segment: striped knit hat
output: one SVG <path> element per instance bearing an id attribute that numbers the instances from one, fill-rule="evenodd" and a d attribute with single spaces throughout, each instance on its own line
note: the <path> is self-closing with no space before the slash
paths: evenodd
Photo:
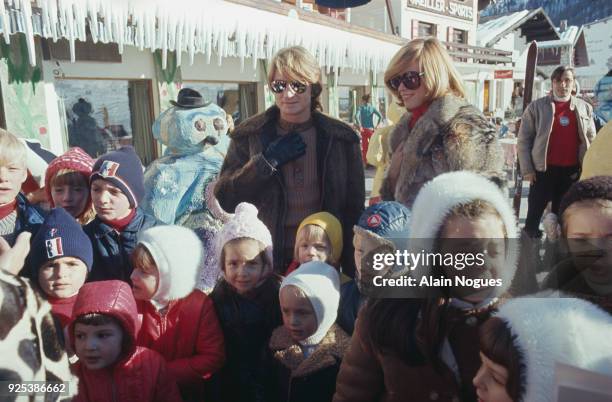
<path id="1" fill-rule="evenodd" d="M 55 207 L 51 194 L 51 182 L 56 174 L 61 170 L 70 169 L 83 174 L 87 182 L 92 171 L 94 161 L 85 151 L 78 147 L 75 147 L 68 150 L 67 152 L 51 161 L 46 170 L 44 187 L 47 195 L 47 198 L 51 205 L 51 207 Z"/>
<path id="2" fill-rule="evenodd" d="M 137 208 L 144 195 L 144 176 L 141 161 L 132 146 L 125 146 L 116 151 L 109 152 L 99 157 L 94 165 L 92 173 L 90 177 L 90 183 L 98 179 L 104 179 L 121 189 L 128 199 L 132 208 Z"/>

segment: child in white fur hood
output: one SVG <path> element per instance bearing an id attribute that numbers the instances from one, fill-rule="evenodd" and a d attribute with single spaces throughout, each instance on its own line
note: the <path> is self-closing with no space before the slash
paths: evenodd
<path id="1" fill-rule="evenodd" d="M 212 301 L 206 294 L 195 288 L 198 274 L 204 260 L 203 246 L 197 235 L 191 230 L 182 226 L 168 225 L 152 227 L 140 233 L 136 247 L 131 257 L 134 269 L 131 275 L 134 296 L 137 301 L 138 312 L 142 319 L 142 326 L 138 334 L 137 344 L 155 350 L 167 360 L 169 370 L 176 379 L 184 401 L 203 400 L 204 380 L 221 368 L 225 360 L 224 337 Z"/>
<path id="2" fill-rule="evenodd" d="M 271 382 L 268 387 L 268 401 L 315 401 L 322 402 L 331 401 L 335 390 L 336 377 L 344 354 L 350 342 L 349 336 L 335 323 L 339 301 L 339 277 L 337 271 L 331 266 L 323 262 L 313 261 L 304 264 L 285 278 L 282 283 L 279 294 L 284 325 L 274 331 L 269 343 L 273 361 L 272 365 Z"/>
<path id="3" fill-rule="evenodd" d="M 553 402 L 555 383 L 555 365 L 559 363 L 569 365 L 603 374 L 612 375 L 612 317 L 596 306 L 581 299 L 569 298 L 561 294 L 554 294 L 549 292 L 511 300 L 501 306 L 498 312 L 480 328 L 480 344 L 482 364 L 474 380 L 480 402 Z"/>

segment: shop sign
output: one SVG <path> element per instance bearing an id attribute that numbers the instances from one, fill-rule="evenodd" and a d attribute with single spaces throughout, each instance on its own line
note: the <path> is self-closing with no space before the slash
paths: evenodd
<path id="1" fill-rule="evenodd" d="M 406 4 L 410 7 L 414 7 L 431 11 L 449 16 L 471 20 L 473 19 L 473 3 L 470 1 L 464 4 L 449 0 L 408 0 Z"/>
<path id="2" fill-rule="evenodd" d="M 513 77 L 513 70 L 495 70 L 494 73 L 494 79 L 512 79 Z"/>

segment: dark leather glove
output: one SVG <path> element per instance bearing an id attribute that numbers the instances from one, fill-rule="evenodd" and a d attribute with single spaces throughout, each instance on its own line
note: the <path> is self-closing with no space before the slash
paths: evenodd
<path id="1" fill-rule="evenodd" d="M 280 138 L 269 144 L 269 145 L 263 154 L 266 160 L 276 168 L 279 168 L 285 164 L 304 155 L 306 151 L 306 144 L 297 132 L 292 132 L 280 137 Z"/>

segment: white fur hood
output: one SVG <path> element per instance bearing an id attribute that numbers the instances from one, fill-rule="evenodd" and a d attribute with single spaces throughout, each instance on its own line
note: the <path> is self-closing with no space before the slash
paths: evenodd
<path id="1" fill-rule="evenodd" d="M 562 294 L 549 291 L 527 297 L 513 299 L 501 306 L 495 316 L 500 318 L 506 322 L 515 338 L 514 343 L 521 354 L 521 359 L 527 370 L 522 376 L 525 392 L 520 402 L 553 402 L 555 378 L 555 363 L 562 363 L 612 376 L 612 316 L 587 301 L 568 297 Z"/>
<path id="2" fill-rule="evenodd" d="M 441 174 L 424 185 L 418 194 L 413 205 L 409 232 L 410 234 L 409 250 L 414 253 L 425 252 L 433 252 L 435 240 L 450 211 L 456 206 L 476 200 L 482 200 L 490 203 L 501 216 L 508 240 L 504 265 L 504 269 L 501 275 L 503 286 L 496 287 L 494 296 L 500 296 L 508 290 L 515 275 L 518 262 L 518 240 L 519 236 L 518 227 L 513 210 L 508 200 L 502 192 L 493 182 L 478 174 L 466 171 L 460 171 Z M 413 271 L 412 276 L 424 275 L 428 273 L 426 269 L 421 269 L 420 272 Z"/>
<path id="3" fill-rule="evenodd" d="M 159 281 L 157 291 L 152 300 L 158 305 L 165 306 L 169 301 L 182 298 L 190 294 L 195 288 L 199 271 L 204 262 L 204 248 L 202 242 L 192 230 L 181 226 L 173 225 L 162 225 L 150 228 L 140 233 L 138 237 L 138 243 L 144 245 L 153 257 L 159 272 Z"/>

